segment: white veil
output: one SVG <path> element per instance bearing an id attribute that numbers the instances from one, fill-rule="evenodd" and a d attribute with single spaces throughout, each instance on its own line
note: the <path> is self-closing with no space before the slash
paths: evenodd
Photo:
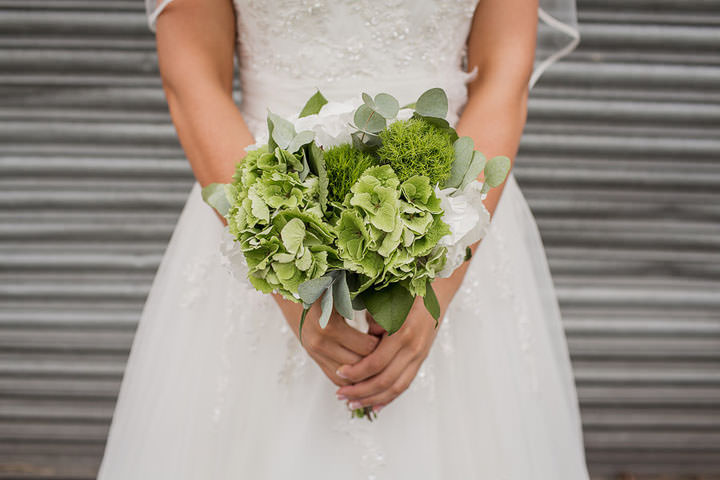
<path id="1" fill-rule="evenodd" d="M 537 43 L 533 73 L 530 82 L 530 88 L 534 85 L 545 70 L 557 61 L 574 50 L 580 40 L 580 36 L 577 21 L 576 0 L 540 0 L 538 14 L 539 18 Z"/>
<path id="2" fill-rule="evenodd" d="M 545 70 L 573 50 L 579 42 L 580 37 L 577 23 L 576 0 L 539 0 L 539 9 L 538 13 L 539 19 L 537 44 L 534 68 L 530 83 L 531 87 L 535 84 Z M 149 27 L 154 32 L 157 17 L 172 0 L 145 0 Z"/>

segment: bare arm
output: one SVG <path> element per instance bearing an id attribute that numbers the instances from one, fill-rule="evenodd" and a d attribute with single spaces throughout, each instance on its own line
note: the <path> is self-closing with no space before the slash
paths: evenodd
<path id="1" fill-rule="evenodd" d="M 215 182 L 226 183 L 230 181 L 236 165 L 244 155 L 244 148 L 255 141 L 232 98 L 233 60 L 236 34 L 236 22 L 231 0 L 174 0 L 158 18 L 156 32 L 159 67 L 172 119 L 182 146 L 198 181 L 203 186 Z M 326 329 L 321 329 L 317 321 L 319 310 L 316 306 L 309 314 L 303 333 L 306 349 L 330 379 L 338 385 L 348 383 L 336 375 L 336 368 L 343 363 L 353 363 L 372 351 L 377 343 L 377 338 L 354 330 L 335 314 Z M 302 306 L 273 295 L 289 325 L 297 334 Z"/>
<path id="2" fill-rule="evenodd" d="M 160 72 L 172 119 L 182 146 L 198 181 L 203 186 L 215 182 L 229 182 L 236 164 L 244 154 L 244 148 L 253 142 L 252 136 L 232 98 L 233 62 L 236 33 L 236 26 L 234 11 L 230 0 L 174 0 L 158 18 L 156 38 Z"/>
<path id="3" fill-rule="evenodd" d="M 489 157 L 503 155 L 513 158 L 516 154 L 526 118 L 529 79 L 532 71 L 537 23 L 537 0 L 479 0 L 468 41 L 469 68 L 477 66 L 479 71 L 477 79 L 470 85 L 468 102 L 457 126 L 458 134 L 473 137 L 476 148 Z M 349 399 L 353 408 L 364 406 L 382 406 L 392 401 L 409 386 L 429 351 L 436 333 L 435 323 L 420 301 L 416 301 L 403 327 L 393 336 L 385 335 L 375 351 L 356 364 L 343 366 L 339 372 L 356 384 L 340 388 L 337 393 Z M 464 277 L 468 267 L 467 262 L 446 279 L 437 279 L 432 283 L 444 314 Z M 501 187 L 492 190 L 485 202 L 490 212 L 494 212 L 501 194 Z"/>

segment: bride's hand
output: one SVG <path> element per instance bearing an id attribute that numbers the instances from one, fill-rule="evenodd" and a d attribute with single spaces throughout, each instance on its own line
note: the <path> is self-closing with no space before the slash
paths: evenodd
<path id="1" fill-rule="evenodd" d="M 393 336 L 383 332 L 380 342 L 375 350 L 355 364 L 344 364 L 338 371 L 338 376 L 350 381 L 352 385 L 343 386 L 336 391 L 339 399 L 347 399 L 352 409 L 374 405 L 376 412 L 396 398 L 408 388 L 429 352 L 438 330 L 434 319 L 427 311 L 421 298 L 417 297 L 403 326 Z M 441 313 L 440 322 L 459 287 L 470 262 L 466 262 L 448 278 L 436 279 L 433 283 L 433 288 L 439 301 Z M 371 321 L 370 334 L 377 334 L 384 331 L 376 322 Z"/>
<path id="2" fill-rule="evenodd" d="M 391 402 L 408 388 L 429 352 L 437 332 L 435 321 L 425 308 L 421 299 L 414 304 L 403 326 L 393 335 L 384 333 L 377 348 L 370 354 L 355 364 L 345 364 L 337 373 L 354 384 L 341 387 L 337 392 L 338 398 L 342 400 L 347 399 L 351 408 L 355 409 L 368 406 L 375 406 L 376 411 Z M 370 330 L 381 328 L 376 323 Z"/>
<path id="3" fill-rule="evenodd" d="M 354 364 L 358 362 L 365 356 L 374 351 L 379 341 L 378 337 L 363 333 L 349 326 L 337 312 L 333 311 L 328 324 L 325 328 L 321 328 L 318 321 L 321 311 L 317 301 L 307 314 L 302 331 L 302 344 L 308 353 L 333 383 L 338 386 L 348 385 L 349 381 L 337 375 L 337 368 L 344 364 Z M 275 298 L 287 321 L 297 337 L 302 309 L 302 305 L 288 301 L 276 295 Z"/>

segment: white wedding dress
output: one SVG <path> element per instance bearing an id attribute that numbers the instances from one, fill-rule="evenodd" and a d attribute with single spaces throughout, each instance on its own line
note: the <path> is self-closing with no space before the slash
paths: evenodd
<path id="1" fill-rule="evenodd" d="M 197 184 L 193 187 L 155 279 L 134 340 L 98 479 L 103 480 L 380 479 L 587 480 L 578 406 L 564 334 L 545 254 L 535 222 L 513 176 L 508 182 L 486 238 L 481 243 L 462 286 L 449 309 L 431 351 L 410 388 L 382 411 L 376 421 L 350 418 L 346 405 L 335 398 L 335 387 L 302 349 L 271 297 L 254 291 L 247 283 L 234 280 L 225 268 L 219 248 L 224 228 L 201 198 Z M 390 92 L 407 104 L 428 88 L 441 86 L 449 93 L 451 120 L 456 120 L 466 99 L 466 74 L 460 66 L 476 0 L 294 0 L 235 0 L 244 117 L 256 134 L 264 129 L 266 109 L 288 115 L 297 112 L 317 87 L 330 99 L 341 101 L 360 92 Z"/>

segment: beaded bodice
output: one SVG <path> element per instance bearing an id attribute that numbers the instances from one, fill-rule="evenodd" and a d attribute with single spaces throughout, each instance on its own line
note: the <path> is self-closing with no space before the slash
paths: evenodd
<path id="1" fill-rule="evenodd" d="M 424 90 L 437 86 L 445 88 L 450 98 L 452 116 L 457 113 L 466 99 L 465 84 L 467 75 L 461 66 L 476 0 L 234 0 L 238 25 L 238 53 L 243 94 L 243 111 L 251 124 L 263 121 L 267 107 L 287 116 L 298 111 L 304 101 L 318 88 L 330 99 L 341 101 L 365 91 L 369 93 L 388 91 L 403 101 L 412 102 Z"/>

